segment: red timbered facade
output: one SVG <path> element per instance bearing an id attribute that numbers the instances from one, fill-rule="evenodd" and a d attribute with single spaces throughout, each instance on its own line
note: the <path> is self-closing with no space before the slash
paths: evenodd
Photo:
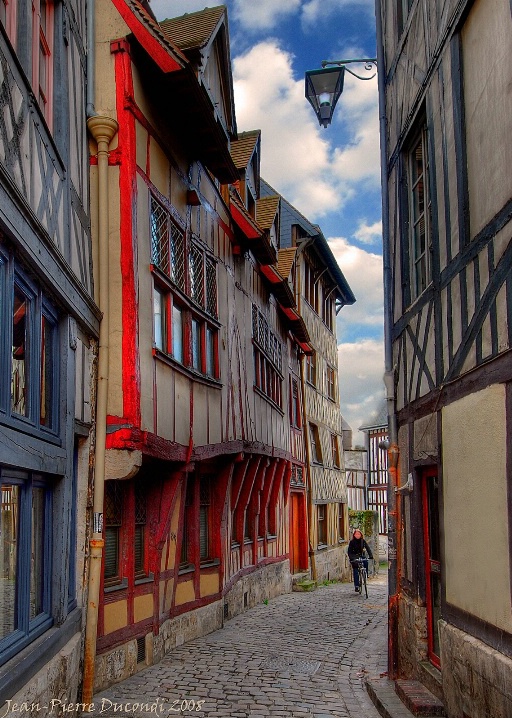
<path id="1" fill-rule="evenodd" d="M 158 24 L 141 1 L 113 0 L 97 6 L 96 73 L 102 80 L 96 92 L 96 110 L 118 122 L 118 130 L 110 143 L 108 164 L 109 324 L 108 396 L 103 523 L 103 549 L 94 686 L 99 689 L 160 658 L 176 645 L 221 626 L 223 620 L 266 598 L 290 589 L 290 491 L 304 499 L 301 475 L 303 452 L 299 427 L 290 421 L 297 356 L 310 351 L 309 337 L 288 286 L 278 272 L 279 201 L 259 201 L 259 133 L 254 133 L 247 163 L 235 161 L 237 142 L 225 7 L 209 9 Z M 305 504 L 293 500 L 294 561 L 307 569 Z M 92 195 L 101 197 L 99 159 L 91 144 Z M 123 655 L 122 668 L 113 670 L 110 656 L 114 650 Z"/>

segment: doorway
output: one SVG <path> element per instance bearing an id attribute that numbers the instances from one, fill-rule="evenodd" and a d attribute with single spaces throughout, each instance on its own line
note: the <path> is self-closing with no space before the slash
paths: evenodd
<path id="1" fill-rule="evenodd" d="M 424 538 L 425 570 L 427 617 L 428 657 L 432 664 L 440 668 L 439 620 L 441 616 L 441 586 L 442 582 L 440 544 L 439 499 L 439 485 L 437 468 L 433 467 L 424 471 L 422 477 L 423 516 Z"/>

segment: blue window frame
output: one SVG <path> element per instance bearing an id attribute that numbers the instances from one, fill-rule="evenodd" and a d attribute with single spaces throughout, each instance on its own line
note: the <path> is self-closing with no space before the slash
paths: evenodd
<path id="1" fill-rule="evenodd" d="M 1 498 L 0 521 L 0 664 L 4 663 L 51 626 L 53 622 L 51 614 L 52 489 L 50 481 L 43 475 L 0 467 L 0 486 Z"/>
<path id="2" fill-rule="evenodd" d="M 59 429 L 59 363 L 58 314 L 41 290 L 8 252 L 0 251 L 0 327 L 5 328 L 0 334 L 0 421 L 32 433 L 43 433 L 47 439 L 56 439 Z"/>

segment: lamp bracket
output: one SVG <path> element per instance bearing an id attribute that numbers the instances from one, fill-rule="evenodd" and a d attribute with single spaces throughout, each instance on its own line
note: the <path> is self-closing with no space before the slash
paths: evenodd
<path id="1" fill-rule="evenodd" d="M 322 61 L 321 65 L 323 69 L 329 66 L 335 66 L 344 67 L 347 72 L 361 80 L 371 80 L 376 76 L 377 60 L 376 58 L 363 58 L 361 59 L 354 59 L 330 61 Z M 353 63 L 364 64 L 364 70 L 370 72 L 375 67 L 375 72 L 370 76 L 364 76 L 357 74 L 345 65 Z"/>

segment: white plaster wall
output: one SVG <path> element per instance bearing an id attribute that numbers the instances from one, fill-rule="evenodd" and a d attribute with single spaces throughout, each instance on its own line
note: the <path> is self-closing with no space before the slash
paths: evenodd
<path id="1" fill-rule="evenodd" d="M 512 631 L 510 587 L 506 461 L 506 414 L 504 385 L 498 384 L 474 393 L 442 409 L 443 494 L 444 544 L 445 555 L 444 568 L 447 602 L 507 631 Z"/>

